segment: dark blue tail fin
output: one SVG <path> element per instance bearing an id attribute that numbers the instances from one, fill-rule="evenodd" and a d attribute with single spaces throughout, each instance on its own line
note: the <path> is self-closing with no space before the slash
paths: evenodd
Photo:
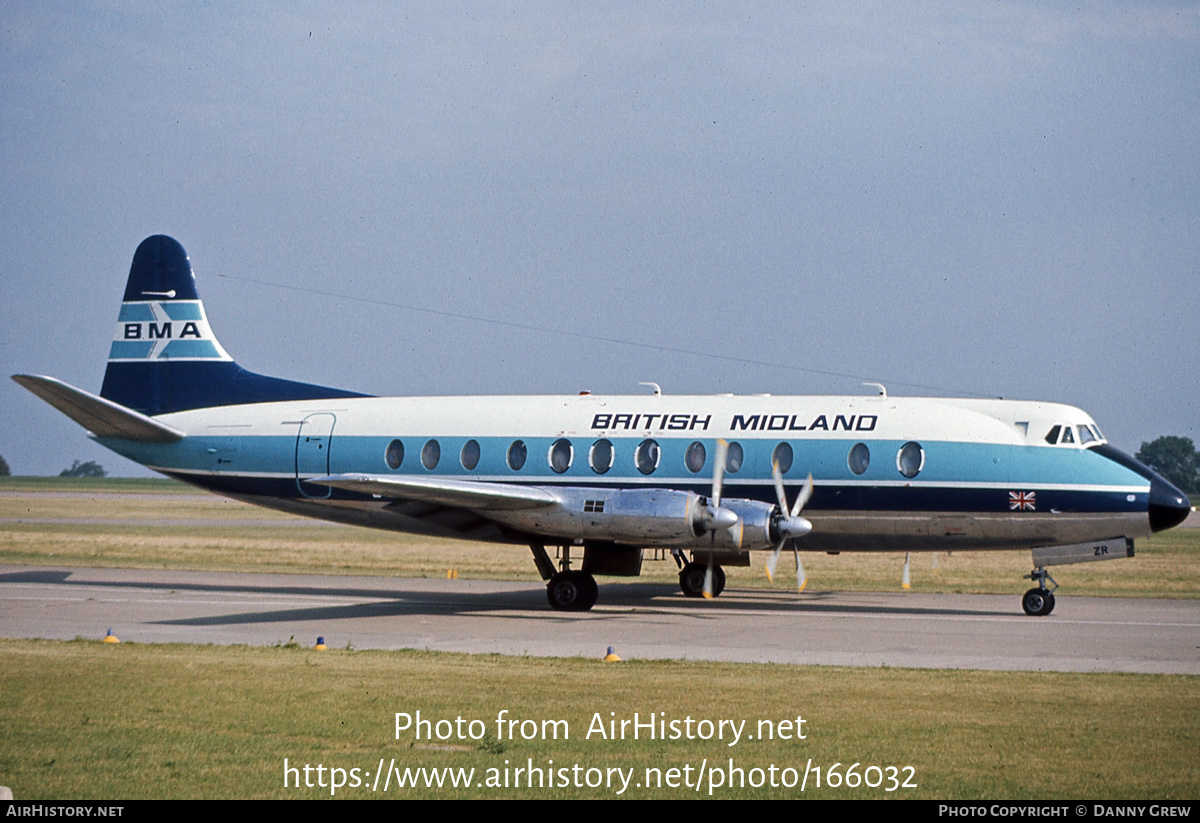
<path id="1" fill-rule="evenodd" d="M 171 237 L 159 235 L 146 238 L 135 251 L 100 396 L 149 416 L 198 408 L 276 401 L 355 397 L 362 394 L 255 374 L 240 367 L 219 344 L 208 323 L 202 302 L 198 296 L 189 258 L 181 245 Z"/>

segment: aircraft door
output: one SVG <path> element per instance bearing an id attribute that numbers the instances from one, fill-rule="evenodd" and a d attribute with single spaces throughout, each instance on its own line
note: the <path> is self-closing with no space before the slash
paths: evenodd
<path id="1" fill-rule="evenodd" d="M 331 440 L 336 419 L 333 413 L 315 413 L 306 417 L 301 421 L 296 443 L 295 466 L 297 487 L 303 496 L 313 498 L 326 498 L 331 496 L 332 488 L 304 482 L 304 478 L 329 474 Z"/>

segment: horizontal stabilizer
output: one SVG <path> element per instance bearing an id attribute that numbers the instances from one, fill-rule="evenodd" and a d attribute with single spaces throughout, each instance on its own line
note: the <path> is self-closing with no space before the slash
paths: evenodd
<path id="1" fill-rule="evenodd" d="M 13 380 L 90 431 L 97 437 L 161 443 L 176 442 L 186 435 L 181 431 L 121 405 L 77 388 L 51 377 L 28 375 L 12 375 Z"/>
<path id="2" fill-rule="evenodd" d="M 419 501 L 473 510 L 515 510 L 548 507 L 562 502 L 555 494 L 541 487 L 440 478 L 425 479 L 357 474 L 341 474 L 307 478 L 305 482 L 381 496 L 387 498 Z"/>

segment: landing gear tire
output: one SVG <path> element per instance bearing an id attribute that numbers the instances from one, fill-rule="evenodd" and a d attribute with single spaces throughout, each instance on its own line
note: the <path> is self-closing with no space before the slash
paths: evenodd
<path id="1" fill-rule="evenodd" d="M 598 598 L 598 587 L 592 575 L 582 571 L 565 571 L 554 574 L 547 585 L 547 599 L 552 608 L 561 611 L 588 611 L 594 606 Z"/>
<path id="2" fill-rule="evenodd" d="M 1055 605 L 1055 597 L 1052 591 L 1042 588 L 1033 588 L 1026 592 L 1022 599 L 1022 607 L 1026 614 L 1032 616 L 1045 616 L 1051 613 Z"/>
<path id="3" fill-rule="evenodd" d="M 705 563 L 691 562 L 685 565 L 679 574 L 679 583 L 682 593 L 689 597 L 703 597 L 704 581 L 707 567 Z M 713 597 L 718 596 L 723 592 L 726 582 L 726 576 L 721 566 L 714 564 L 712 574 Z"/>

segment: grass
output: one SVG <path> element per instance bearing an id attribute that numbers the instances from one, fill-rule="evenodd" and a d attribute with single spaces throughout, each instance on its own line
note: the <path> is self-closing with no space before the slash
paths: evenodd
<path id="1" fill-rule="evenodd" d="M 180 493 L 195 491 L 191 487 L 172 479 L 163 477 L 145 478 L 72 478 L 33 476 L 0 476 L 0 490 L 66 491 L 133 492 Z"/>
<path id="2" fill-rule="evenodd" d="M 17 799 L 269 798 L 329 796 L 329 788 L 285 788 L 283 762 L 375 772 L 380 757 L 404 767 L 511 770 L 526 764 L 630 769 L 698 767 L 703 761 L 752 768 L 850 765 L 913 766 L 917 788 L 898 791 L 808 785 L 804 797 L 1187 799 L 1200 793 L 1200 677 L 1154 675 L 944 671 L 741 665 L 679 661 L 603 664 L 598 661 L 349 650 L 312 651 L 282 637 L 274 648 L 0 640 L 0 782 L 13 788 Z M 536 579 L 527 550 L 319 524 L 201 494 L 169 481 L 18 479 L 0 479 L 0 563 L 137 567 L 441 577 L 452 567 L 463 577 Z M 1174 530 L 1139 543 L 1137 558 L 1052 570 L 1071 594 L 1200 597 L 1200 529 Z M 785 720 L 803 715 L 808 739 L 783 741 L 609 740 L 583 737 L 595 713 L 606 719 L 665 711 L 667 719 Z M 1028 552 L 912 556 L 914 590 L 1019 593 L 1029 568 Z M 898 590 L 902 554 L 804 555 L 813 590 Z M 612 797 L 606 788 L 447 788 L 373 794 L 362 788 L 341 790 L 338 797 Z M 419 711 L 424 718 L 482 720 L 488 733 L 480 740 L 416 741 L 409 732 L 395 738 L 394 713 Z M 572 738 L 558 741 L 498 739 L 493 722 L 502 709 L 515 719 L 567 720 Z M 798 788 L 720 788 L 713 795 L 724 798 L 799 797 Z M 688 788 L 630 789 L 627 797 L 702 797 Z M 731 586 L 768 585 L 757 568 L 728 570 Z M 673 562 L 647 559 L 646 578 L 674 584 Z"/>
<path id="3" fill-rule="evenodd" d="M 314 651 L 283 644 L 275 648 L 109 645 L 96 642 L 0 641 L 0 687 L 7 709 L 0 717 L 0 774 L 19 799 L 328 797 L 329 789 L 284 788 L 283 762 L 375 771 L 380 757 L 404 767 L 499 769 L 548 765 L 633 769 L 640 780 L 648 769 L 720 764 L 752 769 L 862 764 L 913 767 L 916 789 L 815 788 L 811 775 L 805 797 L 1193 799 L 1200 791 L 1200 680 L 1175 676 L 894 670 L 635 661 L 609 665 L 594 660 L 509 658 L 416 652 Z M 594 718 L 630 718 L 665 711 L 665 719 L 744 720 L 750 734 L 762 719 L 776 723 L 804 716 L 806 739 L 719 741 L 584 738 Z M 393 790 L 387 796 L 346 787 L 339 797 L 612 797 L 606 788 Z M 395 713 L 417 713 L 427 720 L 482 720 L 482 739 L 417 740 L 409 730 L 395 736 Z M 495 717 L 503 708 L 516 720 L 566 720 L 571 737 L 565 740 L 512 740 L 496 735 Z M 724 798 L 800 797 L 798 788 L 720 788 L 713 795 Z M 690 789 L 630 789 L 633 797 L 679 798 L 698 795 Z"/>

